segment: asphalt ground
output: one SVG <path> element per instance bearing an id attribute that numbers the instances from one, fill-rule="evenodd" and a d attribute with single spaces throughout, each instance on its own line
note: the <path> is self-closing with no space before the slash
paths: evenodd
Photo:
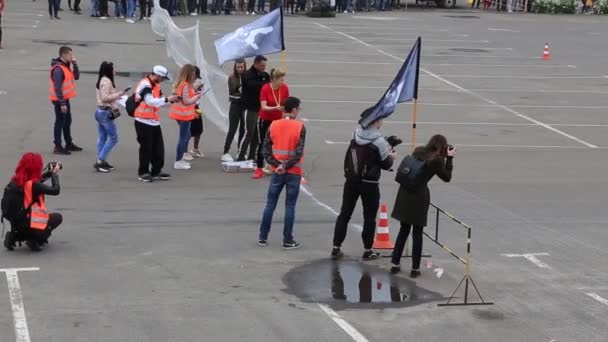
<path id="1" fill-rule="evenodd" d="M 345 15 L 332 19 L 286 18 L 288 83 L 293 94 L 301 98 L 308 134 L 305 162 L 307 185 L 300 194 L 295 233 L 303 248 L 286 252 L 280 249 L 283 207 L 277 209 L 269 248 L 260 248 L 255 244 L 268 181 L 252 181 L 247 174 L 223 174 L 219 162 L 224 134 L 207 122 L 202 145 L 207 156 L 186 173 L 170 170 L 178 127 L 163 116 L 167 168 L 174 180 L 143 185 L 136 180 L 137 147 L 130 117 L 119 118 L 120 141 L 109 159 L 118 168 L 111 174 L 94 174 L 96 124 L 93 118 L 95 74 L 82 73 L 78 98 L 72 102 L 73 137 L 86 151 L 59 159 L 64 163 L 61 196 L 47 199 L 49 208 L 64 213 L 64 222 L 41 254 L 24 249 L 0 252 L 0 269 L 36 267 L 39 271 L 18 271 L 20 290 L 0 282 L 0 341 L 195 341 L 606 341 L 608 334 L 607 217 L 604 198 L 608 188 L 605 178 L 608 117 L 606 55 L 606 18 L 592 16 L 539 16 L 417 9 L 411 11 Z M 421 277 L 411 282 L 405 273 L 396 277 L 388 276 L 388 258 L 362 265 L 359 232 L 361 213 L 357 210 L 344 248 L 347 258 L 339 264 L 328 261 L 335 214 L 341 203 L 343 153 L 360 112 L 378 99 L 394 76 L 418 34 L 423 38 L 417 142 L 422 143 L 435 133 L 442 133 L 458 148 L 452 184 L 431 183 L 432 201 L 473 227 L 472 276 L 490 306 L 438 308 L 454 290 L 464 273 L 464 265 L 425 239 L 425 254 L 432 254 L 432 269 L 425 266 Z M 0 51 L 1 170 L 7 182 L 21 153 L 32 150 L 43 153 L 46 161 L 58 159 L 51 154 L 53 113 L 47 99 L 49 62 L 63 42 L 72 43 L 82 71 L 95 72 L 103 60 L 113 60 L 119 71 L 142 72 L 159 63 L 176 69 L 147 23 L 130 25 L 118 20 L 100 21 L 63 12 L 64 21 L 47 21 L 45 2 L 9 3 L 2 19 L 6 49 Z M 206 56 L 214 56 L 212 41 L 253 18 L 244 16 L 201 17 L 201 38 Z M 410 139 L 412 104 L 402 104 L 385 125 L 384 132 Z M 442 217 L 440 238 L 459 255 L 464 255 L 466 233 Z M 391 210 L 397 187 L 390 172 L 382 177 L 382 200 Z M 14 308 L 24 307 L 29 338 L 25 339 L 22 324 L 15 336 Z M 540 60 L 545 41 L 551 44 L 551 61 Z M 176 18 L 178 26 L 191 26 L 196 18 Z M 117 78 L 118 86 L 134 85 L 137 79 Z M 504 256 L 546 252 L 532 259 Z M 399 223 L 390 220 L 391 232 L 395 239 Z M 407 154 L 409 145 L 399 146 L 400 156 Z M 279 65 L 279 55 L 274 55 L 270 65 Z M 444 269 L 439 279 L 433 268 Z"/>

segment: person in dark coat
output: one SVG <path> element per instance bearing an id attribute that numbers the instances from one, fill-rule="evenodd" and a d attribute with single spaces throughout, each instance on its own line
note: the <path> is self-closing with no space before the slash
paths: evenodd
<path id="1" fill-rule="evenodd" d="M 455 148 L 447 144 L 447 139 L 442 135 L 434 135 L 425 146 L 417 147 L 412 154 L 414 158 L 426 162 L 424 171 L 426 175 L 424 185 L 414 192 L 408 192 L 403 186 L 399 188 L 391 216 L 400 222 L 400 229 L 393 252 L 391 272 L 396 273 L 400 271 L 400 260 L 411 228 L 413 225 L 413 236 L 412 269 L 409 275 L 414 278 L 420 275 L 420 267 L 423 239 L 423 229 L 427 224 L 427 216 L 430 203 L 430 193 L 427 183 L 436 175 L 445 182 L 450 182 L 453 168 L 453 158 L 456 153 Z"/>

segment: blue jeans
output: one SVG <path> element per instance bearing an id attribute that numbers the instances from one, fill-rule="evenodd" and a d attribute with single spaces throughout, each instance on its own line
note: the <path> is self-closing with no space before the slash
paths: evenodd
<path id="1" fill-rule="evenodd" d="M 92 0 L 91 3 L 91 11 L 90 15 L 95 16 L 99 15 L 99 0 Z"/>
<path id="2" fill-rule="evenodd" d="M 61 104 L 57 101 L 53 102 L 55 115 L 54 134 L 54 142 L 55 146 L 62 146 L 62 141 L 61 136 L 63 131 L 63 135 L 66 145 L 70 145 L 72 143 L 71 130 L 72 117 L 71 116 L 71 108 L 69 100 L 66 102 L 67 110 L 66 114 L 61 112 Z"/>
<path id="3" fill-rule="evenodd" d="M 123 11 L 122 5 L 120 0 L 115 0 L 114 5 L 115 3 L 114 12 L 115 17 L 120 17 L 123 13 L 124 15 L 124 9 Z"/>
<path id="4" fill-rule="evenodd" d="M 117 129 L 116 125 L 114 121 L 110 119 L 110 113 L 109 111 L 98 108 L 95 113 L 95 118 L 98 123 L 98 129 L 97 152 L 98 159 L 102 161 L 106 161 L 109 154 L 118 141 Z"/>
<path id="5" fill-rule="evenodd" d="M 189 140 L 191 136 L 190 129 L 191 121 L 176 121 L 179 127 L 179 134 L 177 143 L 176 162 L 182 160 L 183 156 L 187 149 Z"/>
<path id="6" fill-rule="evenodd" d="M 285 215 L 284 220 L 283 242 L 285 243 L 293 241 L 293 226 L 295 218 L 295 209 L 300 187 L 301 176 L 287 173 L 283 175 L 273 173 L 270 182 L 267 197 L 267 202 L 263 213 L 263 217 L 260 229 L 259 240 L 267 240 L 270 231 L 273 214 L 283 187 L 286 187 Z"/>
<path id="7" fill-rule="evenodd" d="M 126 0 L 126 13 L 127 11 L 126 16 L 128 18 L 133 18 L 135 10 L 135 0 Z"/>

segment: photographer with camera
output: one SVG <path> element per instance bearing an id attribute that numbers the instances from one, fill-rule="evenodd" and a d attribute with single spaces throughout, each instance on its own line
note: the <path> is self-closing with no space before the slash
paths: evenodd
<path id="1" fill-rule="evenodd" d="M 411 155 L 406 157 L 399 167 L 396 179 L 400 184 L 393 210 L 391 216 L 400 221 L 400 230 L 393 251 L 391 273 L 398 273 L 400 269 L 400 262 L 405 244 L 412 226 L 413 230 L 412 268 L 409 276 L 416 279 L 420 274 L 420 267 L 423 239 L 423 229 L 427 224 L 427 216 L 430 203 L 430 191 L 427 183 L 436 175 L 445 182 L 450 182 L 453 168 L 453 158 L 456 154 L 456 149 L 448 143 L 446 138 L 442 135 L 434 135 L 425 146 L 417 147 Z M 400 177 L 402 170 L 406 170 L 409 176 Z"/>
<path id="2" fill-rule="evenodd" d="M 41 154 L 29 152 L 23 155 L 17 166 L 11 182 L 6 186 L 2 200 L 2 217 L 8 219 L 11 224 L 11 231 L 6 233 L 4 245 L 7 249 L 12 250 L 18 241 L 26 241 L 26 245 L 33 251 L 40 251 L 43 244 L 47 243 L 52 231 L 62 223 L 62 216 L 58 213 L 49 213 L 45 203 L 45 195 L 56 196 L 60 194 L 60 187 L 58 174 L 62 167 L 61 162 L 50 162 L 43 171 L 43 160 Z M 44 184 L 50 177 L 51 186 Z"/>
<path id="3" fill-rule="evenodd" d="M 359 125 L 356 129 L 345 156 L 344 167 L 345 182 L 343 192 L 343 200 L 340 213 L 336 221 L 333 240 L 333 248 L 331 256 L 334 260 L 343 256 L 341 249 L 342 244 L 346 237 L 348 224 L 360 196 L 362 200 L 364 221 L 362 235 L 363 244 L 365 250 L 362 257 L 365 261 L 378 258 L 379 254 L 373 251 L 372 247 L 376 228 L 376 218 L 380 200 L 379 181 L 381 174 L 381 170 L 387 170 L 391 168 L 396 155 L 394 148 L 380 132 L 384 119 L 376 119 L 366 128 Z M 390 137 L 391 142 L 396 145 L 401 142 L 397 137 Z"/>

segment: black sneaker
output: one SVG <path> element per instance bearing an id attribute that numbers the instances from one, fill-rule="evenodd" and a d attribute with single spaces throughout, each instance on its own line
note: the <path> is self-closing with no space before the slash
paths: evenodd
<path id="1" fill-rule="evenodd" d="M 169 180 L 171 179 L 171 175 L 166 173 L 160 173 L 157 175 L 152 176 L 154 180 Z"/>
<path id="2" fill-rule="evenodd" d="M 15 233 L 11 232 L 6 232 L 4 241 L 4 245 L 6 249 L 10 251 L 14 250 L 15 242 Z"/>
<path id="3" fill-rule="evenodd" d="M 288 250 L 297 249 L 301 247 L 301 243 L 299 243 L 295 241 L 291 240 L 293 241 L 288 242 L 284 242 L 283 244 L 283 248 L 284 250 Z"/>
<path id="4" fill-rule="evenodd" d="M 79 152 L 84 150 L 82 148 L 78 146 L 73 143 L 71 143 L 66 145 L 65 149 L 72 152 Z"/>
<path id="5" fill-rule="evenodd" d="M 331 254 L 331 258 L 335 260 L 340 258 L 344 255 L 340 248 L 333 247 Z"/>
<path id="6" fill-rule="evenodd" d="M 59 155 L 71 155 L 71 152 L 61 146 L 56 146 L 54 149 L 53 153 Z"/>
<path id="7" fill-rule="evenodd" d="M 395 274 L 400 272 L 400 266 L 398 265 L 394 265 L 394 264 L 391 266 L 390 273 Z"/>
<path id="8" fill-rule="evenodd" d="M 268 246 L 267 240 L 258 240 L 257 243 L 259 246 L 264 247 Z"/>
<path id="9" fill-rule="evenodd" d="M 380 254 L 371 250 L 368 250 L 363 253 L 362 258 L 364 260 L 373 260 L 379 258 Z"/>
<path id="10" fill-rule="evenodd" d="M 416 270 L 412 269 L 410 273 L 410 278 L 416 278 L 421 275 L 421 272 L 418 270 Z"/>
<path id="11" fill-rule="evenodd" d="M 103 166 L 108 169 L 112 171 L 116 168 L 115 167 L 107 162 L 108 161 L 102 161 Z"/>
<path id="12" fill-rule="evenodd" d="M 27 242 L 26 240 L 26 245 L 33 251 L 40 251 L 42 250 L 38 242 L 32 240 L 28 240 Z"/>
<path id="13" fill-rule="evenodd" d="M 106 173 L 108 173 L 112 170 L 106 166 L 105 166 L 103 162 L 102 163 L 96 162 L 94 165 L 95 170 L 99 172 Z"/>
<path id="14" fill-rule="evenodd" d="M 148 174 L 138 175 L 138 180 L 142 181 L 143 182 L 152 182 L 153 180 L 152 176 Z"/>

